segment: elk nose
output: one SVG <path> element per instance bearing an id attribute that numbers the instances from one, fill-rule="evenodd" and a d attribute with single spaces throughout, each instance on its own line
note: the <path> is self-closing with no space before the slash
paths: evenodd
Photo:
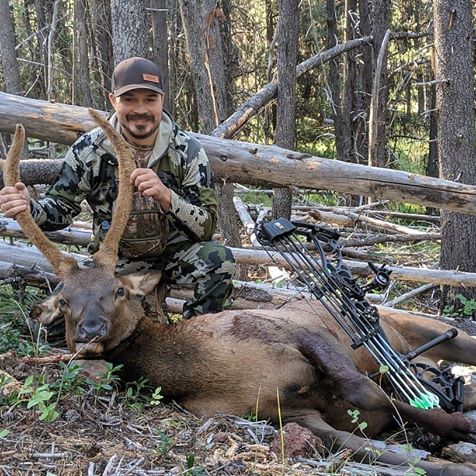
<path id="1" fill-rule="evenodd" d="M 106 336 L 107 330 L 107 321 L 102 318 L 91 318 L 82 320 L 77 328 L 76 335 L 76 342 L 88 342 L 95 338 L 100 338 Z"/>

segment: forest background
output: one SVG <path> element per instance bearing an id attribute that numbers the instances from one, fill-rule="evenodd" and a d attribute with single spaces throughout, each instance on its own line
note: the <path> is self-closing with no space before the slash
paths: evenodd
<path id="1" fill-rule="evenodd" d="M 108 94 L 113 66 L 126 57 L 140 55 L 156 61 L 162 70 L 167 94 L 167 108 L 184 129 L 261 144 L 276 144 L 284 148 L 343 161 L 401 170 L 476 185 L 476 160 L 474 150 L 474 92 L 473 3 L 469 0 L 434 1 L 422 0 L 264 0 L 260 1 L 222 0 L 73 0 L 0 0 L 1 89 L 7 93 L 50 101 L 110 110 Z M 476 249 L 470 240 L 476 230 L 476 217 L 442 210 L 441 268 L 476 272 Z M 220 225 L 229 245 L 241 245 L 235 213 L 228 213 L 233 194 L 233 184 L 218 184 L 221 206 Z M 292 198 L 290 187 L 274 190 L 273 215 L 289 216 Z M 320 193 L 317 198 L 324 203 L 364 204 L 366 197 Z M 254 111 L 248 116 L 243 113 L 226 129 L 219 126 L 245 103 Z M 295 66 L 326 52 L 332 52 L 303 74 Z M 406 205 L 407 210 L 434 215 L 438 210 Z M 453 290 L 452 295 L 463 292 L 467 297 L 476 297 L 475 288 Z M 275 94 L 263 99 L 269 84 L 279 84 Z M 0 145 L 0 155 L 5 154 L 9 139 L 6 135 Z M 58 150 L 50 147 L 50 154 L 56 155 Z"/>

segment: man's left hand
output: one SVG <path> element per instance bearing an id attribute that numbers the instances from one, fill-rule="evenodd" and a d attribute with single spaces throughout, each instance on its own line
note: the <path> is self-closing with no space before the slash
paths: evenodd
<path id="1" fill-rule="evenodd" d="M 131 182 L 142 195 L 152 197 L 159 202 L 161 207 L 165 211 L 169 211 L 171 204 L 171 193 L 170 189 L 166 187 L 155 172 L 149 168 L 137 168 L 132 173 L 130 178 Z"/>

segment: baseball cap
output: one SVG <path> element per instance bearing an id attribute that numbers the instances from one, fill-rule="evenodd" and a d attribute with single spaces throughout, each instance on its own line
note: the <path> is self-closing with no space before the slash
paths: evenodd
<path id="1" fill-rule="evenodd" d="M 138 57 L 133 57 L 120 62 L 115 68 L 112 77 L 112 93 L 117 97 L 129 91 L 142 88 L 149 89 L 164 95 L 160 71 L 156 64 L 144 58 Z"/>

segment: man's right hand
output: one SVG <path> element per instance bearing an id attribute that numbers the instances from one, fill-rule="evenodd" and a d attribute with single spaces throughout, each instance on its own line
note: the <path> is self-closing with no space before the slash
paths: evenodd
<path id="1" fill-rule="evenodd" d="M 7 186 L 0 190 L 0 210 L 4 213 L 6 217 L 13 218 L 19 213 L 26 210 L 30 210 L 30 194 L 26 186 L 21 182 L 17 182 L 15 187 Z"/>

